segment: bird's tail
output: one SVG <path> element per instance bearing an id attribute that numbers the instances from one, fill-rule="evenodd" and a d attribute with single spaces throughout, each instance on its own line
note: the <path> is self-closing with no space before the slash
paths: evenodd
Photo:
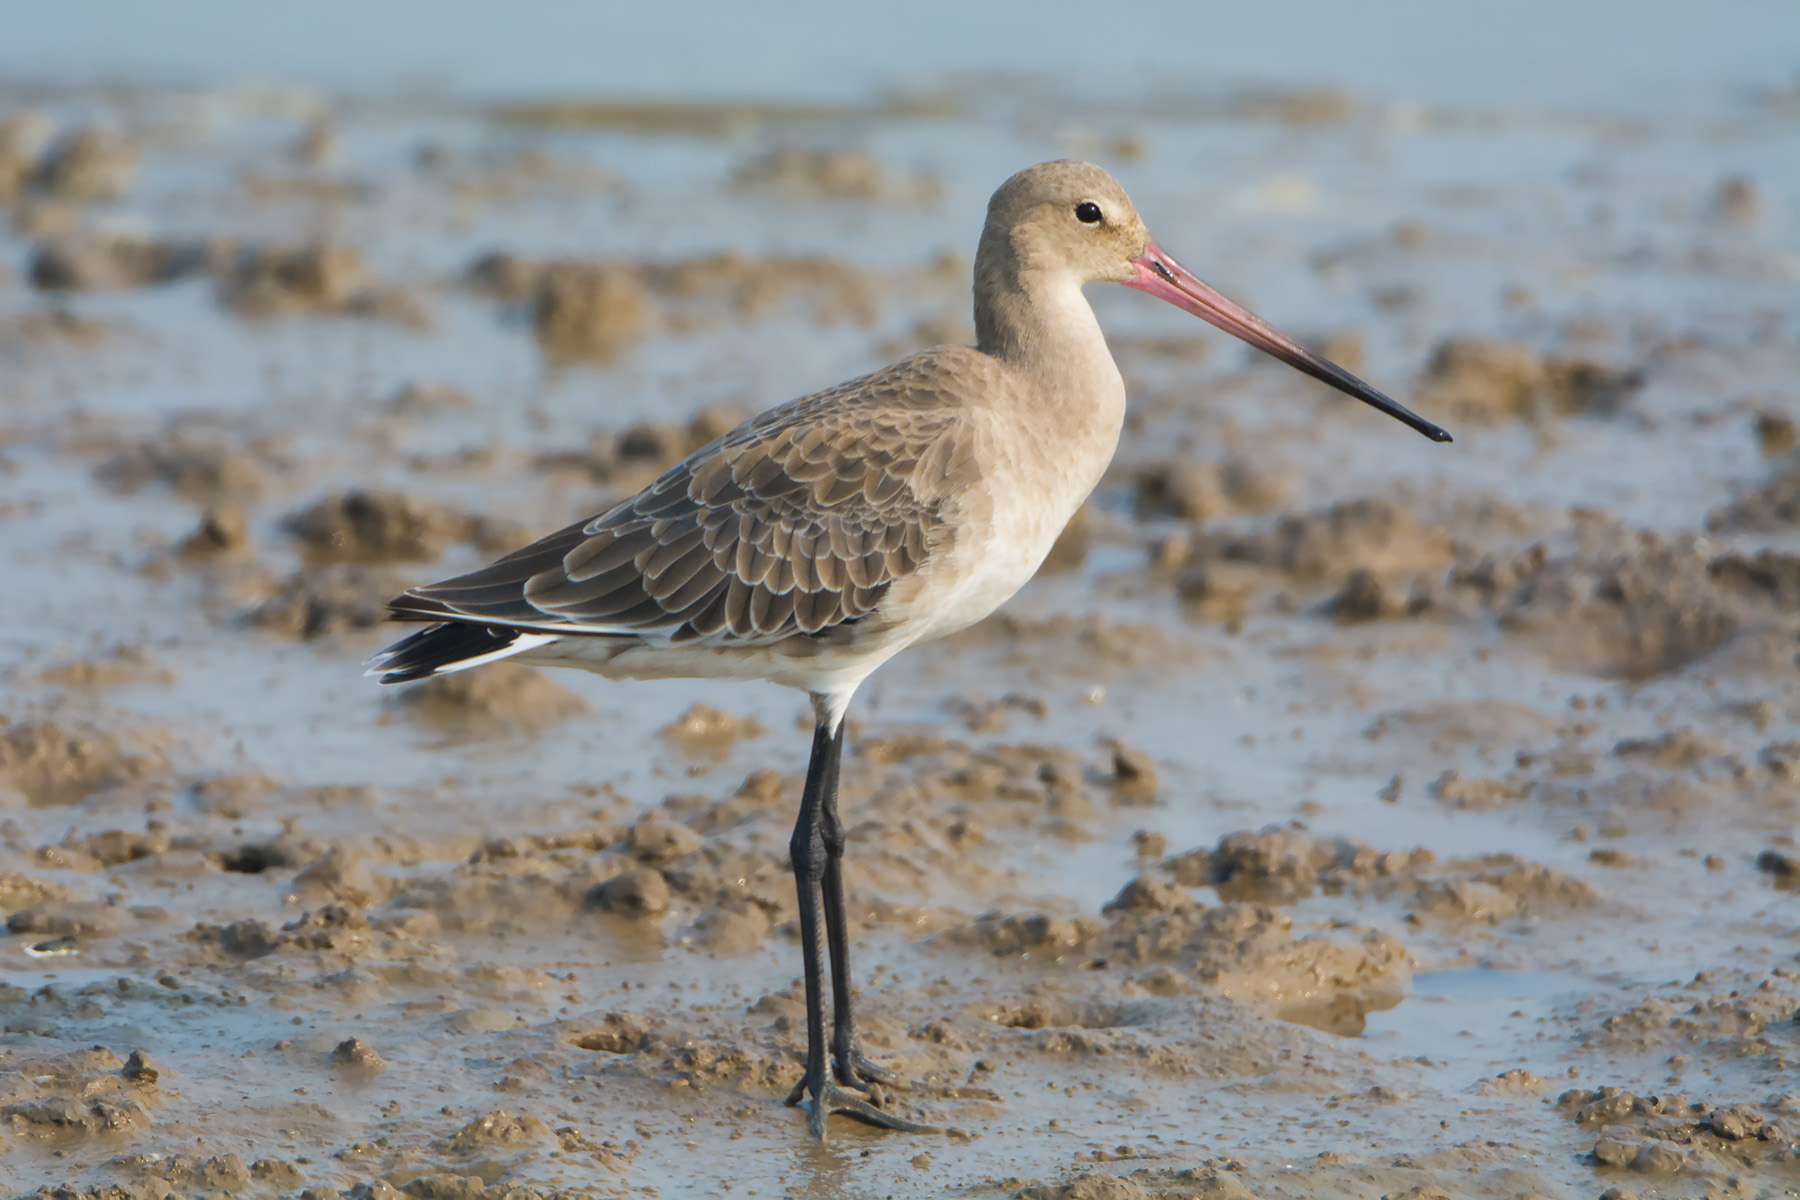
<path id="1" fill-rule="evenodd" d="M 511 656 L 558 639 L 554 635 L 492 625 L 457 622 L 448 622 L 429 626 L 384 649 L 368 661 L 365 674 L 378 677 L 385 684 L 414 681 L 465 669 Z"/>

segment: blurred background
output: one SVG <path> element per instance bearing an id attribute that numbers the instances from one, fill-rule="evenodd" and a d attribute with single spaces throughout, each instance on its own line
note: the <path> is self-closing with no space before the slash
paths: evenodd
<path id="1" fill-rule="evenodd" d="M 1789 3 L 982 4 L 118 3 L 0 4 L 0 1102 L 0 1180 L 75 1193 L 478 1196 L 660 1194 L 1082 1196 L 1718 1194 L 1772 1194 L 1795 1183 L 1795 818 L 1800 815 L 1800 434 L 1800 31 Z M 1133 400 L 1115 466 L 1034 582 L 995 619 L 889 664 L 860 691 L 845 789 L 859 969 L 872 1051 L 940 1087 L 901 1102 L 969 1136 L 920 1142 L 845 1127 L 815 1150 L 780 1101 L 798 1073 L 798 965 L 785 848 L 806 747 L 804 699 L 759 685 L 625 684 L 501 665 L 398 691 L 361 678 L 389 598 L 603 509 L 746 416 L 931 345 L 972 339 L 968 275 L 987 195 L 1014 170 L 1055 156 L 1092 159 L 1118 175 L 1159 241 L 1202 276 L 1456 434 L 1440 447 L 1132 292 L 1092 292 Z"/>

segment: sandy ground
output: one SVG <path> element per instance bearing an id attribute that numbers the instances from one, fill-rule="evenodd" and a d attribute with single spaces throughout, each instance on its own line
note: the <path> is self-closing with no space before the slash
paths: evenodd
<path id="1" fill-rule="evenodd" d="M 39 91 L 0 103 L 0 908 L 0 1177 L 15 1196 L 954 1196 L 988 1198 L 1787 1196 L 1800 1187 L 1800 675 L 1800 500 L 1796 96 L 1742 88 L 1678 122 L 1592 112 L 1429 111 L 1320 90 L 1160 98 L 1050 128 L 1006 88 L 971 79 L 958 94 L 848 110 L 665 105 L 389 106 L 287 92 Z M 786 845 L 807 742 L 803 699 L 759 686 L 625 685 L 504 665 L 395 693 L 359 677 L 387 598 L 603 507 L 746 414 L 921 346 L 967 337 L 967 266 L 986 192 L 1017 166 L 1066 153 L 1117 169 L 1161 241 L 1200 272 L 1456 431 L 1440 448 L 1133 295 L 1095 296 L 1134 397 L 1118 464 L 1040 578 L 996 618 L 890 665 L 860 696 L 844 783 L 858 980 L 870 1049 L 916 1082 L 886 1102 L 953 1132 L 908 1138 L 835 1120 L 823 1147 L 784 1104 L 804 1037 Z"/>

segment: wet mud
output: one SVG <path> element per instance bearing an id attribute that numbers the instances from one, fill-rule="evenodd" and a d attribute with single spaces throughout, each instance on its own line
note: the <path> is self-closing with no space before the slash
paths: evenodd
<path id="1" fill-rule="evenodd" d="M 1731 87 L 1705 116 L 1653 125 L 1583 113 L 1426 111 L 1322 88 L 1274 89 L 1109 110 L 1094 126 L 1051 128 L 978 79 L 942 103 L 833 107 L 621 102 L 478 106 L 329 101 L 278 107 L 234 93 L 0 93 L 0 679 L 0 1192 L 74 1200 L 214 1196 L 448 1200 L 631 1195 L 956 1196 L 1040 1200 L 1285 1197 L 1768 1197 L 1800 1188 L 1800 845 L 1800 485 L 1794 261 L 1794 108 Z M 843 783 L 858 1004 L 869 1053 L 911 1082 L 880 1101 L 949 1133 L 909 1138 L 836 1121 L 821 1147 L 783 1100 L 800 1075 L 805 1019 L 787 848 L 808 742 L 804 699 L 755 685 L 623 684 L 501 663 L 395 692 L 360 677 L 393 593 L 465 569 L 627 495 L 752 411 L 967 329 L 968 259 L 986 192 L 1015 166 L 1064 153 L 1109 156 L 1165 246 L 1457 433 L 1440 447 L 1128 296 L 1095 295 L 1133 398 L 1118 461 L 1033 584 L 987 623 L 892 662 L 858 696 Z"/>

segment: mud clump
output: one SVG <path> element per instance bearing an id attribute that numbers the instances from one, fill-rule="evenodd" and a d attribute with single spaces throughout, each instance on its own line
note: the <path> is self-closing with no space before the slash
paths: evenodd
<path id="1" fill-rule="evenodd" d="M 1738 1168 L 1757 1166 L 1761 1160 L 1782 1158 L 1789 1140 L 1782 1127 L 1757 1106 L 1746 1104 L 1715 1105 L 1681 1095 L 1638 1095 L 1617 1086 L 1565 1091 L 1557 1098 L 1555 1107 L 1579 1127 L 1600 1131 L 1590 1153 L 1593 1165 L 1655 1178 L 1668 1178 L 1695 1162 L 1722 1161 Z"/>
<path id="2" fill-rule="evenodd" d="M 1498 855 L 1451 865 L 1456 874 L 1424 880 L 1415 886 L 1411 895 L 1413 915 L 1454 923 L 1493 923 L 1518 916 L 1565 913 L 1590 907 L 1598 900 L 1594 889 L 1583 881 L 1541 865 L 1523 862 L 1509 855 Z"/>
<path id="3" fill-rule="evenodd" d="M 598 430 L 592 433 L 585 451 L 548 453 L 538 456 L 535 462 L 540 469 L 570 472 L 619 492 L 631 492 L 647 485 L 669 467 L 729 432 L 740 423 L 741 413 L 727 406 L 708 406 L 684 423 L 639 422 L 622 431 Z"/>
<path id="4" fill-rule="evenodd" d="M 1791 891 L 1800 891 L 1800 857 L 1770 849 L 1760 852 L 1755 861 L 1756 869 L 1770 877 L 1776 887 Z"/>
<path id="5" fill-rule="evenodd" d="M 624 1055 L 637 1053 L 644 1045 L 649 1034 L 650 1026 L 648 1021 L 635 1014 L 608 1013 L 599 1029 L 586 1030 L 569 1038 L 570 1044 L 592 1052 Z"/>
<path id="6" fill-rule="evenodd" d="M 1142 750 L 1119 739 L 1109 739 L 1107 745 L 1111 758 L 1112 775 L 1111 780 L 1116 798 L 1130 802 L 1143 803 L 1153 800 L 1161 789 L 1159 774 L 1153 758 Z"/>
<path id="7" fill-rule="evenodd" d="M 1418 408 L 1439 418 L 1493 426 L 1512 421 L 1535 422 L 1554 415 L 1614 415 L 1645 381 L 1642 372 L 1611 366 L 1585 358 L 1542 356 L 1526 347 L 1483 339 L 1459 338 L 1441 342 L 1428 362 L 1417 392 Z"/>
<path id="8" fill-rule="evenodd" d="M 1720 225 L 1746 227 L 1756 225 L 1763 218 L 1764 202 L 1753 181 L 1744 175 L 1734 175 L 1721 180 L 1715 189 L 1709 203 L 1709 215 Z"/>
<path id="9" fill-rule="evenodd" d="M 1353 95 L 1335 88 L 1321 87 L 1296 89 L 1262 88 L 1245 91 L 1231 98 L 1226 109 L 1235 119 L 1299 127 L 1311 127 L 1340 124 L 1353 119 L 1359 110 L 1359 104 Z"/>
<path id="10" fill-rule="evenodd" d="M 1467 589 L 1498 617 L 1502 630 L 1530 638 L 1552 657 L 1596 674 L 1643 678 L 1683 666 L 1717 649 L 1747 622 L 1742 599 L 1713 578 L 1709 561 L 1693 538 L 1668 539 L 1649 532 L 1635 534 L 1611 525 L 1581 531 L 1576 549 L 1555 556 L 1541 543 L 1519 556 L 1503 559 L 1486 557 L 1458 567 L 1449 578 L 1453 589 Z"/>
<path id="11" fill-rule="evenodd" d="M 1387 575 L 1429 569 L 1450 562 L 1450 543 L 1444 528 L 1421 522 L 1408 510 L 1386 499 L 1371 498 L 1341 502 L 1321 511 L 1282 517 L 1267 531 L 1222 540 L 1215 557 L 1275 570 L 1307 582 L 1339 582 L 1357 570 Z"/>
<path id="12" fill-rule="evenodd" d="M 146 1086 L 155 1086 L 161 1078 L 161 1070 L 142 1049 L 132 1051 L 120 1071 L 121 1077 L 130 1082 Z"/>
<path id="13" fill-rule="evenodd" d="M 53 200 L 82 204 L 120 199 L 129 191 L 134 181 L 138 164 L 138 152 L 123 136 L 110 130 L 94 127 L 74 131 L 54 144 L 36 166 L 31 182 L 35 189 Z"/>
<path id="14" fill-rule="evenodd" d="M 8 1076 L 0 1082 L 0 1128 L 21 1139 L 46 1139 L 53 1144 L 137 1132 L 152 1123 L 144 1100 L 155 1100 L 149 1089 L 122 1074 L 125 1066 L 111 1050 L 98 1045 L 92 1049 L 48 1054 L 16 1051 L 10 1058 Z"/>
<path id="15" fill-rule="evenodd" d="M 0 913 L 10 915 L 47 902 L 68 900 L 73 896 L 68 888 L 38 877 L 12 871 L 0 871 Z"/>
<path id="16" fill-rule="evenodd" d="M 707 704 L 697 703 L 680 715 L 676 720 L 659 731 L 660 737 L 689 757 L 702 758 L 722 758 L 728 756 L 738 741 L 762 736 L 767 731 L 755 718 L 740 717 Z"/>
<path id="17" fill-rule="evenodd" d="M 269 475 L 285 469 L 285 461 L 266 443 L 241 447 L 174 428 L 128 446 L 102 463 L 95 473 L 100 482 L 116 491 L 128 493 L 153 484 L 165 485 L 182 497 L 201 503 L 214 504 L 229 500 L 241 501 L 255 498 L 267 484 Z"/>
<path id="18" fill-rule="evenodd" d="M 248 918 L 221 925 L 204 922 L 197 923 L 188 933 L 187 941 L 205 947 L 215 947 L 232 959 L 259 959 L 285 949 L 307 952 L 331 952 L 342 955 L 355 955 L 370 946 L 370 923 L 357 909 L 348 904 L 328 903 L 306 913 L 276 930 L 264 921 Z M 302 882 L 302 890 L 317 890 Z"/>
<path id="19" fill-rule="evenodd" d="M 649 322 L 650 299 L 637 273 L 630 268 L 613 264 L 569 263 L 547 268 L 536 285 L 532 308 L 532 325 L 542 349 L 554 356 L 610 362 L 643 336 Z"/>
<path id="20" fill-rule="evenodd" d="M 1035 1184 L 1013 1192 L 1013 1200 L 1256 1200 L 1256 1195 L 1233 1174 L 1208 1167 L 1196 1167 L 1184 1169 L 1140 1169 L 1126 1176 L 1098 1173 L 1084 1174 L 1060 1184 Z"/>
<path id="21" fill-rule="evenodd" d="M 395 701 L 423 720 L 454 726 L 485 736 L 538 731 L 591 712 L 589 704 L 577 694 L 545 677 L 540 671 L 517 663 L 498 662 L 475 669 L 435 676 L 401 692 Z"/>
<path id="22" fill-rule="evenodd" d="M 589 262 L 574 260 L 533 261 L 502 253 L 486 255 L 469 270 L 470 285 L 502 302 L 527 307 L 539 345 L 550 357 L 610 362 L 651 332 L 691 333 L 725 319 L 752 322 L 795 298 L 807 300 L 815 322 L 829 325 L 847 317 L 867 326 L 877 316 L 877 288 L 870 276 L 832 258 L 755 258 L 731 252 L 671 263 Z"/>
<path id="23" fill-rule="evenodd" d="M 1764 482 L 1749 490 L 1732 503 L 1717 509 L 1707 516 L 1707 529 L 1716 532 L 1777 532 L 1800 525 L 1800 457 L 1789 457 Z"/>
<path id="24" fill-rule="evenodd" d="M 1452 922 L 1490 923 L 1520 915 L 1550 916 L 1579 910 L 1595 903 L 1595 891 L 1584 882 L 1549 868 L 1502 854 L 1442 863 L 1428 848 L 1381 852 L 1351 838 L 1320 838 L 1296 824 L 1228 834 L 1215 846 L 1164 858 L 1160 868 L 1178 888 L 1212 887 L 1225 901 L 1274 905 L 1295 903 L 1317 893 L 1363 895 L 1404 903 L 1415 917 Z M 1178 911 L 1192 902 L 1152 880 L 1139 879 L 1108 907 Z"/>
<path id="25" fill-rule="evenodd" d="M 179 279 L 199 266 L 199 253 L 195 248 L 159 241 L 113 235 L 77 234 L 46 241 L 35 250 L 29 270 L 29 281 L 38 289 L 50 291 L 96 291 L 137 289 Z"/>
<path id="26" fill-rule="evenodd" d="M 38 671 L 35 678 L 38 682 L 69 688 L 100 688 L 132 683 L 171 684 L 176 680 L 176 673 L 165 666 L 143 645 L 128 644 L 116 646 L 103 655 L 64 662 Z"/>
<path id="27" fill-rule="evenodd" d="M 301 545 L 310 561 L 321 563 L 364 563 L 423 562 L 438 559 L 450 544 L 469 541 L 489 551 L 515 540 L 512 529 L 498 529 L 486 519 L 454 512 L 400 493 L 368 490 L 352 490 L 324 497 L 307 508 L 288 516 L 285 529 Z"/>
<path id="28" fill-rule="evenodd" d="M 0 121 L 0 204 L 10 204 L 19 199 L 31 184 L 44 148 L 53 136 L 55 127 L 53 119 L 39 111 L 25 110 Z"/>
<path id="29" fill-rule="evenodd" d="M 373 628 L 387 619 L 387 601 L 402 590 L 400 578 L 388 568 L 359 564 L 331 564 L 301 569 L 276 586 L 272 593 L 244 615 L 249 625 L 305 641 L 353 630 Z"/>
<path id="30" fill-rule="evenodd" d="M 550 1130 L 541 1120 L 527 1115 L 518 1117 L 502 1109 L 471 1120 L 443 1143 L 443 1149 L 452 1154 L 467 1155 L 490 1153 L 497 1148 L 512 1147 L 542 1141 L 548 1138 Z"/>
<path id="31" fill-rule="evenodd" d="M 352 1037 L 341 1042 L 332 1050 L 331 1061 L 336 1065 L 360 1072 L 371 1073 L 385 1069 L 387 1063 L 378 1052 L 362 1039 Z"/>
<path id="32" fill-rule="evenodd" d="M 322 244 L 295 249 L 270 248 L 245 251 L 226 271 L 221 282 L 227 304 L 244 315 L 265 317 L 345 310 L 372 286 L 373 275 L 361 253 L 350 247 Z"/>
<path id="33" fill-rule="evenodd" d="M 473 410 L 477 407 L 475 399 L 467 390 L 456 385 L 415 382 L 402 387 L 386 401 L 385 406 L 388 411 L 401 416 L 426 416 L 444 412 Z"/>
<path id="34" fill-rule="evenodd" d="M 1292 902 L 1313 895 L 1320 885 L 1322 872 L 1328 879 L 1336 868 L 1354 866 L 1361 847 L 1349 841 L 1320 839 L 1297 827 L 1272 826 L 1256 832 L 1244 831 L 1226 835 L 1213 849 L 1190 851 L 1164 862 L 1176 883 L 1186 887 L 1213 886 L 1223 900 L 1258 900 L 1270 903 Z"/>
<path id="35" fill-rule="evenodd" d="M 1786 412 L 1771 409 L 1759 412 L 1755 417 L 1753 428 L 1760 452 L 1767 457 L 1784 454 L 1800 445 L 1800 425 L 1793 416 Z"/>
<path id="36" fill-rule="evenodd" d="M 21 794 L 33 808 L 73 804 L 98 791 L 141 780 L 167 767 L 166 759 L 158 747 L 132 747 L 126 740 L 96 728 L 48 722 L 0 726 L 0 782 Z"/>
<path id="37" fill-rule="evenodd" d="M 186 563 L 197 563 L 222 556 L 238 554 L 248 546 L 248 518 L 244 508 L 234 505 L 219 505 L 206 508 L 197 525 L 176 547 L 177 558 Z"/>
<path id="38" fill-rule="evenodd" d="M 785 197 L 810 201 L 842 201 L 923 206 L 936 203 L 941 197 L 942 185 L 930 176 L 900 177 L 888 170 L 865 149 L 813 149 L 783 147 L 745 161 L 733 170 L 728 185 L 736 191 L 777 193 Z"/>
<path id="39" fill-rule="evenodd" d="M 1234 458 L 1214 463 L 1155 461 L 1138 468 L 1133 479 L 1137 515 L 1142 518 L 1166 515 L 1194 521 L 1205 521 L 1232 512 L 1255 514 L 1265 512 L 1279 505 L 1292 490 L 1292 475 L 1279 470 L 1262 470 L 1243 460 Z"/>
<path id="40" fill-rule="evenodd" d="M 659 916 L 669 909 L 671 895 L 667 880 L 661 871 L 651 867 L 639 867 L 627 871 L 599 885 L 590 893 L 589 904 L 600 911 L 632 917 L 646 918 Z"/>
<path id="41" fill-rule="evenodd" d="M 1057 918 L 1042 914 L 1014 915 L 995 912 L 982 915 L 967 933 L 953 939 L 981 946 L 998 958 L 1023 957 L 1045 962 L 1058 962 L 1086 948 L 1105 931 L 1105 924 L 1090 918 L 1078 919 Z"/>
<path id="42" fill-rule="evenodd" d="M 765 316 L 792 298 L 807 299 L 812 317 L 819 324 L 833 324 L 847 318 L 862 326 L 872 324 L 879 312 L 879 291 L 874 277 L 836 259 L 820 257 L 753 257 L 733 252 L 642 268 L 646 283 L 655 294 L 686 309 L 684 323 L 720 314 L 748 322 Z"/>
<path id="43" fill-rule="evenodd" d="M 1379 620 L 1421 616 L 1431 609 L 1433 602 L 1430 592 L 1415 585 L 1404 591 L 1366 568 L 1356 568 L 1346 579 L 1342 587 L 1326 604 L 1326 611 L 1335 619 L 1346 624 Z"/>
<path id="44" fill-rule="evenodd" d="M 222 256 L 216 270 L 222 302 L 231 310 L 252 320 L 315 316 L 371 317 L 391 320 L 416 329 L 428 328 L 431 318 L 414 294 L 380 284 L 361 252 L 350 246 L 321 243 L 300 247 L 248 247 Z"/>
<path id="45" fill-rule="evenodd" d="M 1721 741 L 1698 732 L 1691 727 L 1684 726 L 1651 738 L 1624 739 L 1615 744 L 1612 753 L 1615 757 L 1639 759 L 1654 765 L 1672 769 L 1692 767 L 1708 759 L 1725 755 L 1727 746 Z"/>

